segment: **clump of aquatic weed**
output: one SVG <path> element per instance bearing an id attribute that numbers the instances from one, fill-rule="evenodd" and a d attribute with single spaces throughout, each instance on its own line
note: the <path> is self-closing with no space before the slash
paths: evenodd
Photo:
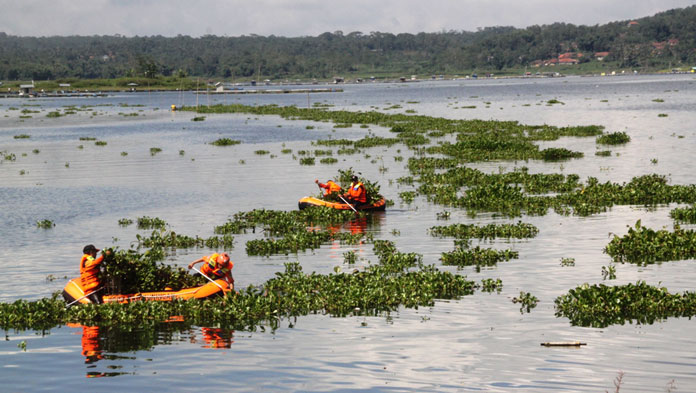
<path id="1" fill-rule="evenodd" d="M 597 138 L 596 143 L 599 144 L 615 145 L 628 143 L 631 140 L 627 133 L 623 132 L 613 132 L 615 133 L 606 134 L 602 135 Z"/>
<path id="2" fill-rule="evenodd" d="M 56 224 L 52 221 L 48 219 L 44 219 L 36 222 L 36 226 L 39 228 L 48 229 L 53 228 L 55 225 Z"/>
<path id="3" fill-rule="evenodd" d="M 538 298 L 530 293 L 521 291 L 519 297 L 514 297 L 512 300 L 513 303 L 520 303 L 520 313 L 524 313 L 525 311 L 528 313 L 534 308 L 535 308 L 539 301 Z"/>
<path id="4" fill-rule="evenodd" d="M 672 294 L 666 288 L 648 285 L 645 281 L 639 281 L 635 284 L 630 284 L 614 286 L 608 286 L 604 284 L 584 284 L 555 299 L 556 316 L 569 318 L 571 324 L 577 326 L 603 328 L 612 325 L 634 321 L 640 324 L 650 324 L 671 317 L 693 317 L 696 313 L 696 292 L 688 292 Z"/>
<path id="5" fill-rule="evenodd" d="M 630 227 L 627 234 L 621 237 L 615 235 L 603 251 L 610 255 L 615 262 L 628 262 L 643 265 L 657 262 L 690 259 L 696 257 L 696 232 L 692 230 L 683 230 L 677 224 L 672 232 L 663 229 L 656 230 L 642 226 L 641 220 L 638 220 L 634 227 Z"/>
<path id="6" fill-rule="evenodd" d="M 236 145 L 241 143 L 241 141 L 228 138 L 220 138 L 210 144 L 217 146 L 227 146 Z"/>

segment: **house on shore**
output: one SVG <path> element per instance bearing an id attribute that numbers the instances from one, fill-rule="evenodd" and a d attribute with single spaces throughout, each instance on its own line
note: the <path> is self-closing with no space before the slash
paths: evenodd
<path id="1" fill-rule="evenodd" d="M 31 83 L 33 84 L 20 84 L 19 89 L 19 96 L 33 96 L 34 94 L 34 90 L 35 86 L 33 82 Z"/>

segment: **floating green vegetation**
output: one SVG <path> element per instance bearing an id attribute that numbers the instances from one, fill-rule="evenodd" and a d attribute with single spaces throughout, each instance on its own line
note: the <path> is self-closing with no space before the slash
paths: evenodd
<path id="1" fill-rule="evenodd" d="M 80 137 L 79 140 L 82 141 L 94 141 L 98 138 L 92 137 Z"/>
<path id="2" fill-rule="evenodd" d="M 349 264 L 355 264 L 357 261 L 357 255 L 355 251 L 348 251 L 343 253 L 344 259 L 344 263 Z"/>
<path id="3" fill-rule="evenodd" d="M 166 227 L 167 223 L 162 219 L 155 217 L 144 216 L 137 218 L 137 225 L 138 229 L 151 229 L 155 228 L 162 229 Z"/>
<path id="4" fill-rule="evenodd" d="M 611 156 L 611 151 L 609 150 L 606 150 L 602 151 L 596 151 L 595 154 L 596 156 L 607 157 Z"/>
<path id="5" fill-rule="evenodd" d="M 39 113 L 41 112 L 37 110 L 33 110 L 27 109 L 26 108 L 21 110 L 21 113 L 26 114 Z"/>
<path id="6" fill-rule="evenodd" d="M 563 257 L 562 259 L 561 257 L 560 265 L 565 267 L 570 266 L 575 266 L 575 258 Z"/>
<path id="7" fill-rule="evenodd" d="M 41 153 L 40 152 L 40 150 L 38 149 L 34 149 L 33 148 L 32 153 L 37 154 Z"/>
<path id="8" fill-rule="evenodd" d="M 105 141 L 96 141 L 95 144 L 97 146 L 106 146 L 107 144 L 107 142 Z"/>
<path id="9" fill-rule="evenodd" d="M 126 155 L 127 157 L 128 153 L 124 151 L 120 153 L 120 155 L 125 157 Z"/>
<path id="10" fill-rule="evenodd" d="M 506 238 L 533 238 L 538 234 L 539 230 L 533 225 L 519 221 L 515 224 L 490 224 L 483 226 L 479 226 L 472 224 L 454 224 L 447 226 L 434 226 L 429 229 L 432 236 L 449 237 L 454 237 L 460 239 L 476 238 L 481 239 Z"/>
<path id="11" fill-rule="evenodd" d="M 512 303 L 520 303 L 520 313 L 524 313 L 525 311 L 528 313 L 534 308 L 535 308 L 539 301 L 537 297 L 528 292 L 521 291 L 519 296 L 512 299 Z"/>
<path id="12" fill-rule="evenodd" d="M 8 161 L 16 161 L 16 155 L 13 153 L 2 152 L 2 154 L 3 160 Z"/>
<path id="13" fill-rule="evenodd" d="M 608 266 L 602 266 L 601 275 L 602 273 L 603 280 L 607 280 L 607 279 L 611 280 L 616 279 L 616 267 L 612 265 Z"/>
<path id="14" fill-rule="evenodd" d="M 131 219 L 127 218 L 123 218 L 118 220 L 118 224 L 121 226 L 127 226 L 131 225 L 134 221 Z"/>
<path id="15" fill-rule="evenodd" d="M 360 152 L 359 149 L 349 148 L 343 148 L 338 150 L 337 149 L 337 154 L 342 155 L 349 155 L 356 154 Z"/>
<path id="16" fill-rule="evenodd" d="M 334 164 L 338 162 L 338 159 L 331 157 L 327 157 L 320 159 L 320 163 L 323 164 Z"/>
<path id="17" fill-rule="evenodd" d="M 525 168 L 506 173 L 488 174 L 466 167 L 456 167 L 440 173 L 435 173 L 433 169 L 454 165 L 447 159 L 419 159 L 411 158 L 408 165 L 412 172 L 422 174 L 418 181 L 422 184 L 418 189 L 419 193 L 435 203 L 458 207 L 465 207 L 471 213 L 479 211 L 489 211 L 498 212 L 511 216 L 519 216 L 523 210 L 528 214 L 545 214 L 550 207 L 560 214 L 590 215 L 603 212 L 614 205 L 640 205 L 651 206 L 668 203 L 696 203 L 696 185 L 668 185 L 666 177 L 653 174 L 633 178 L 629 183 L 620 184 L 610 183 L 600 183 L 596 178 L 590 177 L 585 184 L 579 183 L 579 176 L 573 174 L 565 176 L 560 174 L 529 174 Z M 556 193 L 548 195 L 539 195 L 545 193 Z"/>
<path id="18" fill-rule="evenodd" d="M 615 145 L 628 143 L 630 141 L 630 137 L 624 132 L 616 132 L 608 134 L 604 134 L 598 137 L 596 141 L 597 144 Z"/>
<path id="19" fill-rule="evenodd" d="M 288 148 L 285 148 L 281 150 L 281 153 L 284 154 L 288 154 L 292 153 L 292 149 Z"/>
<path id="20" fill-rule="evenodd" d="M 214 236 L 208 238 L 194 237 L 178 234 L 173 231 L 166 231 L 163 229 L 156 229 L 148 236 L 143 236 L 137 233 L 136 238 L 139 246 L 151 248 L 155 247 L 168 248 L 189 248 L 196 247 L 219 248 L 232 249 L 234 244 L 234 236 L 227 234 L 220 237 Z"/>
<path id="21" fill-rule="evenodd" d="M 448 252 L 442 253 L 441 260 L 444 265 L 461 266 L 494 266 L 499 262 L 503 262 L 518 258 L 520 254 L 516 251 L 508 250 L 497 250 L 489 248 L 481 248 L 477 246 L 477 247 L 470 249 L 464 247 L 460 247 L 452 251 Z"/>
<path id="22" fill-rule="evenodd" d="M 62 114 L 60 112 L 56 111 L 52 111 L 47 113 L 46 117 L 51 118 L 57 118 L 62 116 Z"/>
<path id="23" fill-rule="evenodd" d="M 44 220 L 37 221 L 36 224 L 37 228 L 48 229 L 53 228 L 55 225 L 56 224 L 52 221 L 48 219 L 42 219 Z"/>
<path id="24" fill-rule="evenodd" d="M 258 150 L 254 151 L 255 154 L 260 155 L 265 155 L 270 154 L 270 151 L 266 150 Z"/>
<path id="25" fill-rule="evenodd" d="M 210 144 L 217 146 L 228 146 L 240 144 L 242 142 L 239 140 L 235 140 L 228 138 L 220 138 Z"/>
<path id="26" fill-rule="evenodd" d="M 179 150 L 179 154 L 180 156 L 184 156 L 185 155 L 185 151 L 183 150 Z"/>
<path id="27" fill-rule="evenodd" d="M 15 139 L 29 139 L 31 136 L 27 134 L 19 134 L 12 137 Z"/>
<path id="28" fill-rule="evenodd" d="M 398 194 L 403 203 L 410 204 L 413 202 L 417 194 L 415 191 L 405 191 Z"/>
<path id="29" fill-rule="evenodd" d="M 439 220 L 449 220 L 451 216 L 451 212 L 447 211 L 444 211 L 436 213 L 436 218 Z"/>
<path id="30" fill-rule="evenodd" d="M 686 223 L 691 224 L 696 224 L 696 205 L 692 205 L 691 207 L 681 208 L 675 208 L 670 211 L 670 217 L 678 222 Z"/>
<path id="31" fill-rule="evenodd" d="M 563 148 L 548 148 L 541 151 L 541 156 L 543 160 L 548 161 L 557 161 L 569 159 L 574 158 L 581 158 L 584 154 L 581 152 L 576 152 Z"/>
<path id="32" fill-rule="evenodd" d="M 494 279 L 488 278 L 486 279 L 482 279 L 480 288 L 482 292 L 491 292 L 495 291 L 500 294 L 503 285 L 502 280 L 498 279 L 492 280 Z"/>
<path id="33" fill-rule="evenodd" d="M 162 149 L 158 147 L 151 147 L 150 150 L 150 154 L 151 156 L 155 156 L 157 154 L 162 151 Z"/>
<path id="34" fill-rule="evenodd" d="M 333 239 L 333 234 L 329 231 L 301 231 L 294 234 L 285 236 L 279 239 L 256 239 L 247 241 L 246 246 L 246 251 L 248 255 L 260 255 L 269 256 L 275 254 L 283 254 L 296 253 L 310 249 L 314 249 L 318 248 L 323 244 Z"/>
<path id="35" fill-rule="evenodd" d="M 299 160 L 300 165 L 315 165 L 315 157 L 304 157 Z"/>
<path id="36" fill-rule="evenodd" d="M 657 99 L 653 99 L 652 102 L 661 103 L 665 102 L 664 101 L 664 99 L 658 98 Z"/>
<path id="37" fill-rule="evenodd" d="M 658 117 L 668 117 L 668 114 L 664 113 L 660 113 L 659 115 L 658 113 Z"/>
<path id="38" fill-rule="evenodd" d="M 687 291 L 681 294 L 672 294 L 665 287 L 660 288 L 649 285 L 643 281 L 639 281 L 635 284 L 629 284 L 617 286 L 608 286 L 604 284 L 584 284 L 555 299 L 556 316 L 569 318 L 571 325 L 589 327 L 602 328 L 612 325 L 630 323 L 634 321 L 639 324 L 650 324 L 661 321 L 670 317 L 693 317 L 696 313 L 696 293 Z"/>
<path id="39" fill-rule="evenodd" d="M 239 212 L 234 215 L 234 220 L 230 220 L 226 224 L 215 227 L 215 233 L 220 234 L 224 234 L 228 233 L 237 234 L 246 233 L 248 229 L 254 231 L 257 226 L 263 227 L 265 232 L 271 235 L 278 235 L 289 234 L 300 231 L 305 231 L 307 227 L 312 227 L 317 225 L 332 226 L 343 223 L 356 218 L 356 214 L 348 210 L 343 211 L 324 207 L 311 207 L 306 209 L 294 211 L 285 211 L 258 209 L 246 212 Z"/>
<path id="40" fill-rule="evenodd" d="M 27 172 L 23 169 L 19 171 L 20 176 L 21 175 L 25 175 L 26 173 Z"/>
<path id="41" fill-rule="evenodd" d="M 552 99 L 547 101 L 547 105 L 561 104 L 564 105 L 566 104 L 556 99 Z"/>
<path id="42" fill-rule="evenodd" d="M 462 106 L 459 108 L 464 109 L 476 109 L 477 106 L 475 105 L 468 105 L 466 106 Z"/>
<path id="43" fill-rule="evenodd" d="M 604 250 L 615 262 L 627 262 L 645 265 L 657 262 L 690 259 L 696 257 L 696 232 L 692 230 L 683 230 L 676 224 L 673 232 L 665 230 L 656 230 L 642 226 L 639 219 L 633 227 L 629 228 L 628 233 L 620 238 L 616 234 Z"/>

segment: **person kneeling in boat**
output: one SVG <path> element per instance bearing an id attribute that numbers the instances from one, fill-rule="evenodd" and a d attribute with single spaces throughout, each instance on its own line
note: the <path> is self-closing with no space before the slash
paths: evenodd
<path id="1" fill-rule="evenodd" d="M 315 182 L 323 191 L 323 199 L 328 200 L 338 200 L 337 196 L 342 192 L 342 188 L 336 183 L 332 180 L 328 180 L 327 183 L 321 183 L 315 178 Z"/>
<path id="2" fill-rule="evenodd" d="M 107 250 L 97 257 L 97 255 L 100 250 L 90 243 L 83 248 L 83 255 L 80 262 L 80 277 L 82 290 L 89 295 L 85 296 L 93 303 L 98 304 L 102 304 L 102 295 L 100 292 L 103 288 L 99 277 L 101 264 L 105 255 L 108 255 L 109 251 Z"/>
<path id="3" fill-rule="evenodd" d="M 356 207 L 367 204 L 367 192 L 365 187 L 363 183 L 359 181 L 358 177 L 354 174 L 351 179 L 352 181 L 347 193 L 344 194 L 343 197 L 347 202 Z"/>
<path id="4" fill-rule="evenodd" d="M 234 264 L 230 259 L 228 253 L 215 253 L 211 255 L 202 257 L 192 262 L 188 265 L 188 269 L 192 269 L 197 263 L 205 262 L 201 268 L 200 273 L 213 280 L 220 279 L 225 279 L 233 287 L 234 281 L 231 272 Z"/>

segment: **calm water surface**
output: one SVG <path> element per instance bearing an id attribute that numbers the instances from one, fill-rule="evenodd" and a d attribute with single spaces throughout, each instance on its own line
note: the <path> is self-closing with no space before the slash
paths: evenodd
<path id="1" fill-rule="evenodd" d="M 474 165 L 487 173 L 527 166 L 533 172 L 558 172 L 620 182 L 651 172 L 668 176 L 672 184 L 696 184 L 694 157 L 696 150 L 696 77 L 676 76 L 435 81 L 418 83 L 346 85 L 341 93 L 197 96 L 193 93 L 143 93 L 94 98 L 0 100 L 0 153 L 14 153 L 17 160 L 0 162 L 0 302 L 42 298 L 62 289 L 68 278 L 77 276 L 81 248 L 88 243 L 129 248 L 139 232 L 134 226 L 120 227 L 119 218 L 161 217 L 178 233 L 207 237 L 236 212 L 257 208 L 294 210 L 300 197 L 317 192 L 313 180 L 330 178 L 349 166 L 380 183 L 384 195 L 398 203 L 366 226 L 377 238 L 395 241 L 401 251 L 422 253 L 426 263 L 439 265 L 440 253 L 453 250 L 452 239 L 432 238 L 426 228 L 458 222 L 483 224 L 507 221 L 484 214 L 472 219 L 464 211 L 431 205 L 421 198 L 409 205 L 401 204 L 397 194 L 413 188 L 397 186 L 396 179 L 409 173 L 393 156 L 412 154 L 403 146 L 371 148 L 366 155 L 338 156 L 339 164 L 304 166 L 281 149 L 312 150 L 311 141 L 322 138 L 363 138 L 367 129 L 334 129 L 331 124 L 242 115 L 209 115 L 203 122 L 192 122 L 193 112 L 168 112 L 168 106 L 223 103 L 296 105 L 331 104 L 337 109 L 416 113 L 449 118 L 511 120 L 526 124 L 578 125 L 601 124 L 610 132 L 625 131 L 633 138 L 628 145 L 611 148 L 612 157 L 596 157 L 594 138 L 566 138 L 546 144 L 585 152 L 585 158 L 561 163 L 525 162 L 494 162 Z M 500 294 L 477 293 L 455 301 L 440 301 L 432 308 L 403 309 L 389 316 L 337 318 L 315 315 L 284 321 L 276 331 L 243 332 L 201 327 L 187 329 L 171 324 L 154 329 L 130 331 L 65 325 L 47 332 L 8 332 L 0 348 L 0 380 L 9 391 L 32 392 L 60 389 L 116 391 L 223 389 L 229 391 L 305 391 L 328 392 L 378 391 L 595 392 L 613 391 L 613 380 L 623 371 L 622 392 L 664 392 L 672 381 L 679 391 L 696 391 L 696 335 L 691 319 L 671 319 L 650 325 L 629 324 L 601 329 L 572 327 L 566 319 L 554 317 L 553 299 L 580 284 L 602 282 L 601 269 L 611 261 L 602 251 L 613 234 L 622 234 L 638 219 L 652 228 L 672 227 L 669 211 L 674 205 L 648 209 L 637 206 L 619 206 L 604 214 L 584 218 L 558 216 L 522 217 L 541 230 L 534 240 L 493 240 L 491 247 L 516 249 L 520 258 L 480 271 L 442 267 L 473 279 L 500 278 L 505 286 Z M 305 271 L 327 274 L 343 263 L 343 251 L 356 250 L 363 266 L 374 259 L 371 246 L 325 245 L 316 250 L 289 256 L 248 257 L 244 244 L 256 234 L 238 235 L 232 255 L 237 286 L 262 284 L 290 261 L 299 261 Z M 677 291 L 693 290 L 696 274 L 692 259 L 649 266 L 617 265 L 617 285 L 642 280 Z M 541 300 L 537 307 L 524 315 L 510 300 L 522 291 L 530 292 Z M 212 250 L 177 250 L 166 262 L 180 267 Z M 538 344 L 547 341 L 583 341 L 583 348 L 544 348 Z M 47 112 L 73 105 L 86 110 L 56 119 L 46 118 Z M 242 144 L 223 148 L 209 145 L 221 136 L 241 140 Z M 46 218 L 57 224 L 50 230 L 37 229 L 35 222 Z M 450 222 L 437 221 L 436 212 L 451 211 Z M 563 257 L 576 258 L 575 267 L 559 266 Z M 374 134 L 388 136 L 388 130 L 372 127 Z M 81 136 L 108 142 L 105 147 Z M 255 150 L 268 150 L 270 154 L 256 155 Z M 26 353 L 16 346 L 25 340 Z M 23 108 L 41 113 L 21 114 Z M 163 150 L 152 157 L 153 146 Z M 554 98 L 563 104 L 546 104 Z M 29 139 L 13 138 L 28 133 Z"/>

